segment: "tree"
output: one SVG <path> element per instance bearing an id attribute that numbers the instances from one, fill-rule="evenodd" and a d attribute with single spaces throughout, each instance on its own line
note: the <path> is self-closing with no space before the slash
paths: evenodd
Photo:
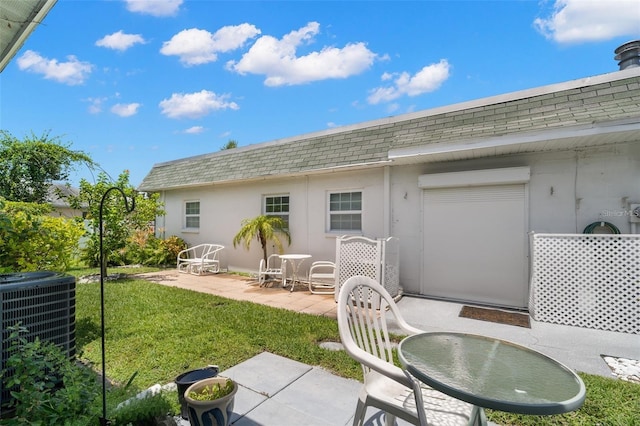
<path id="1" fill-rule="evenodd" d="M 235 140 L 232 139 L 228 141 L 220 150 L 224 150 L 233 149 L 238 147 L 238 142 Z"/>
<path id="2" fill-rule="evenodd" d="M 82 178 L 80 185 L 78 197 L 69 197 L 70 206 L 78 209 L 81 205 L 89 209 L 86 217 L 91 223 L 91 230 L 86 248 L 84 249 L 82 259 L 92 266 L 98 266 L 100 257 L 99 230 L 100 204 L 103 196 L 108 189 L 115 186 L 120 188 L 128 198 L 135 198 L 135 208 L 132 213 L 126 214 L 122 195 L 117 191 L 113 191 L 106 197 L 103 209 L 103 247 L 108 264 L 125 264 L 125 248 L 129 239 L 136 231 L 149 229 L 157 216 L 164 215 L 163 207 L 159 200 L 159 194 L 146 194 L 136 192 L 134 187 L 129 183 L 129 171 L 123 171 L 115 183 L 104 173 L 99 173 L 97 183 L 92 184 Z"/>
<path id="3" fill-rule="evenodd" d="M 275 216 L 261 215 L 251 219 L 244 219 L 241 224 L 241 229 L 236 235 L 233 240 L 234 248 L 238 244 L 242 243 L 245 248 L 249 250 L 251 242 L 255 237 L 260 242 L 263 253 L 263 257 L 266 264 L 267 258 L 267 241 L 273 241 L 281 254 L 283 251 L 283 246 L 278 234 L 282 234 L 287 240 L 289 245 L 291 244 L 291 237 L 289 232 L 286 228 L 287 224 L 282 218 Z"/>
<path id="4" fill-rule="evenodd" d="M 82 163 L 91 168 L 97 166 L 85 152 L 71 150 L 68 144 L 62 143 L 59 137 L 50 137 L 48 131 L 39 136 L 32 134 L 21 141 L 6 131 L 0 129 L 0 195 L 10 201 L 17 201 L 41 203 L 46 201 L 47 193 L 53 181 L 66 181 L 75 164 Z"/>
<path id="5" fill-rule="evenodd" d="M 0 196 L 0 272 L 10 272 L 44 270 L 64 271 L 70 267 L 72 263 L 76 259 L 79 239 L 84 232 L 83 226 L 72 219 L 50 216 L 51 206 L 43 204 L 4 201 Z"/>

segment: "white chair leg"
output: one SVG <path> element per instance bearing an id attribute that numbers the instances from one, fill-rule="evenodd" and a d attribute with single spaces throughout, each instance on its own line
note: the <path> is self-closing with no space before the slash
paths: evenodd
<path id="1" fill-rule="evenodd" d="M 359 398 L 354 416 L 353 426 L 362 426 L 364 423 L 364 419 L 366 412 L 366 408 L 367 408 L 363 400 Z"/>
<path id="2" fill-rule="evenodd" d="M 387 412 L 385 412 L 385 426 L 394 426 L 396 422 L 396 416 L 393 415 Z"/>

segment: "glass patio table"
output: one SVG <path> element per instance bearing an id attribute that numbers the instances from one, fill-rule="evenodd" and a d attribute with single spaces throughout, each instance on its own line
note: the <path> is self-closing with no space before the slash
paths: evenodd
<path id="1" fill-rule="evenodd" d="M 461 333 L 436 332 L 412 335 L 402 340 L 398 349 L 399 359 L 402 365 L 411 375 L 435 389 L 456 398 L 481 407 L 520 414 L 541 415 L 559 414 L 579 409 L 584 402 L 586 391 L 583 381 L 570 369 L 556 360 L 534 350 L 502 340 L 481 336 Z"/>

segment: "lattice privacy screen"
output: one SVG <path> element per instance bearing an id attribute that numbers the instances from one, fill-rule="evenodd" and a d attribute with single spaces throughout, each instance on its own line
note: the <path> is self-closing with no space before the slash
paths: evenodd
<path id="1" fill-rule="evenodd" d="M 529 309 L 532 318 L 539 321 L 612 331 L 640 334 L 640 235 L 622 234 L 615 235 L 601 234 L 532 234 L 532 273 Z"/>
<path id="2" fill-rule="evenodd" d="M 394 298 L 400 295 L 399 278 L 399 240 L 394 237 L 374 240 L 364 237 L 355 236 L 351 237 L 340 237 L 336 239 L 336 286 L 335 297 L 337 301 L 340 288 L 345 281 L 352 276 L 357 275 L 367 276 L 379 281 L 390 294 Z"/>

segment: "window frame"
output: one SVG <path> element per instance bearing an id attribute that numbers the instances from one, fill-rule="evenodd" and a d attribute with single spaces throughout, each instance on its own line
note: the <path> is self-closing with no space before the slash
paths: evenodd
<path id="1" fill-rule="evenodd" d="M 362 235 L 363 229 L 362 223 L 363 211 L 363 191 L 360 189 L 352 189 L 348 190 L 341 190 L 327 191 L 326 200 L 326 229 L 327 233 L 338 234 L 349 234 Z M 332 205 L 331 201 L 332 195 L 345 194 L 357 194 L 360 196 L 359 205 L 360 203 L 360 209 L 343 210 L 332 210 Z M 336 229 L 332 228 L 332 217 L 337 215 L 360 215 L 359 219 L 360 225 L 359 229 Z"/>
<path id="2" fill-rule="evenodd" d="M 263 194 L 262 199 L 262 214 L 270 216 L 276 216 L 281 218 L 285 221 L 286 225 L 285 229 L 289 228 L 290 221 L 291 205 L 291 199 L 289 193 L 280 193 L 278 194 Z M 285 197 L 287 198 L 286 205 L 286 212 L 282 211 L 277 212 L 273 211 L 269 212 L 267 211 L 269 205 L 273 206 L 277 206 L 282 208 L 285 204 L 281 202 L 277 204 L 275 202 L 268 204 L 268 199 L 272 199 L 275 201 L 276 198 L 283 198 Z"/>
<path id="3" fill-rule="evenodd" d="M 201 214 L 201 203 L 199 199 L 194 199 L 190 200 L 185 200 L 183 203 L 183 230 L 190 232 L 200 231 L 201 220 L 200 222 Z M 189 204 L 194 204 L 197 203 L 198 209 L 198 213 L 189 213 Z M 189 218 L 197 218 L 198 223 L 198 227 L 189 226 Z"/>

